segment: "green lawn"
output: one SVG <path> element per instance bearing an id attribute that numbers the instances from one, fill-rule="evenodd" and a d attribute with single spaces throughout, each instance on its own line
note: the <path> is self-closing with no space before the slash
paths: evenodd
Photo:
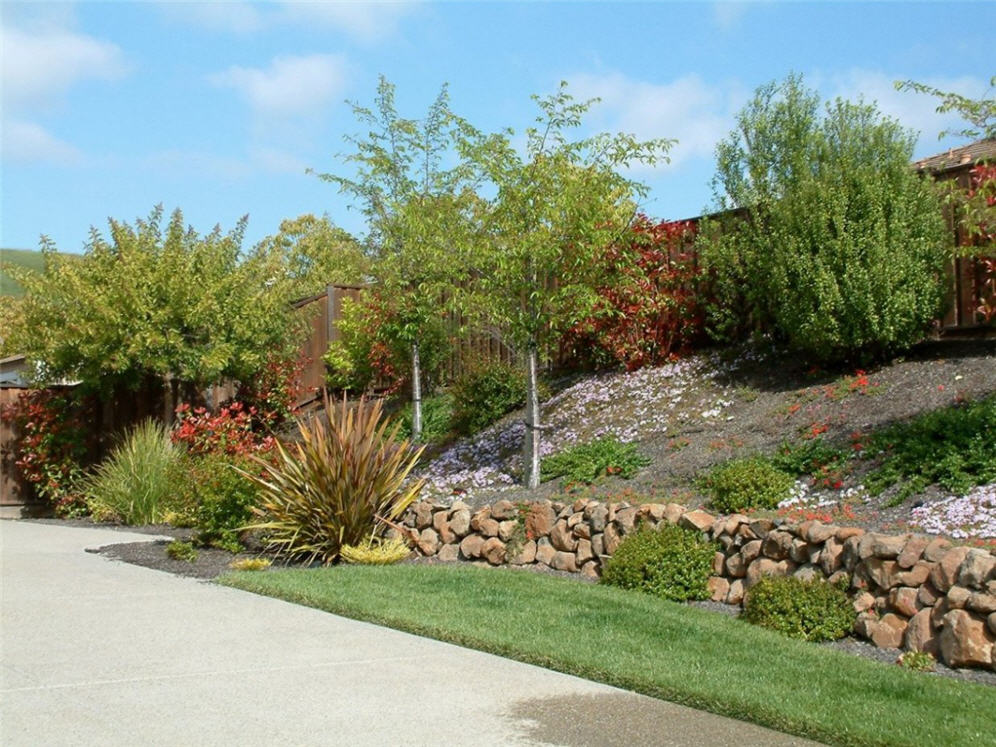
<path id="1" fill-rule="evenodd" d="M 382 568 L 347 566 L 312 570 L 294 569 L 226 574 L 221 583 L 521 660 L 833 744 L 902 745 L 996 745 L 996 688 L 920 674 L 789 639 L 728 617 L 634 593 L 525 572 L 480 569 L 470 566 L 435 567 L 403 565 Z"/>

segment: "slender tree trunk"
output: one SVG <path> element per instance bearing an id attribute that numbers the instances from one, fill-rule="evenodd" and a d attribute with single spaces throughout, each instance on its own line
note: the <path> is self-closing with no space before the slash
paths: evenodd
<path id="1" fill-rule="evenodd" d="M 420 349 L 417 340 L 412 343 L 411 356 L 412 354 L 412 442 L 418 442 L 422 440 L 422 403 L 421 380 Z"/>
<path id="2" fill-rule="evenodd" d="M 526 412 L 526 430 L 524 442 L 524 461 L 525 483 L 526 487 L 532 489 L 537 488 L 540 483 L 540 453 L 541 431 L 540 410 L 538 392 L 538 356 L 536 344 L 534 340 L 529 346 L 528 355 L 528 376 Z"/>

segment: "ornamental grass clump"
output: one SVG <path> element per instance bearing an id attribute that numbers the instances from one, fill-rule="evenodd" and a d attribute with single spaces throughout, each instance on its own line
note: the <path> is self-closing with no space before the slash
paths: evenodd
<path id="1" fill-rule="evenodd" d="M 840 639 L 850 633 L 854 624 L 856 613 L 846 594 L 842 588 L 821 579 L 806 581 L 792 577 L 770 577 L 763 577 L 752 587 L 747 595 L 742 616 L 745 621 L 779 632 L 791 637 L 809 641 L 823 641 Z"/>
<path id="2" fill-rule="evenodd" d="M 402 561 L 410 555 L 411 549 L 404 539 L 396 537 L 391 539 L 369 538 L 358 546 L 346 545 L 341 546 L 341 556 L 347 563 L 362 565 L 389 565 Z"/>
<path id="3" fill-rule="evenodd" d="M 606 563 L 601 579 L 602 583 L 628 589 L 643 591 L 671 601 L 685 601 L 693 599 L 704 599 L 709 596 L 707 585 L 716 548 L 714 544 L 704 540 L 699 533 L 673 525 L 664 525 L 657 531 L 646 526 L 626 537 Z"/>
<path id="4" fill-rule="evenodd" d="M 176 512 L 182 502 L 183 491 L 177 488 L 183 484 L 183 449 L 172 442 L 170 435 L 164 426 L 149 420 L 137 425 L 84 482 L 83 489 L 90 512 L 97 520 L 115 520 L 130 525 L 159 523 L 165 521 L 167 515 Z"/>
<path id="5" fill-rule="evenodd" d="M 326 395 L 324 402 L 324 412 L 328 426 L 318 417 L 298 421 L 300 441 L 287 447 L 278 443 L 274 464 L 252 457 L 262 469 L 262 476 L 242 472 L 260 487 L 259 504 L 252 511 L 261 520 L 250 528 L 263 531 L 268 550 L 287 560 L 296 559 L 328 565 L 338 560 L 344 545 L 359 545 L 376 535 L 389 523 L 395 522 L 418 495 L 424 484 L 423 480 L 406 481 L 422 453 L 422 448 L 413 450 L 409 441 L 397 439 L 398 427 L 383 418 L 381 403 L 361 400 L 351 407 L 344 398 L 340 406 L 334 406 Z"/>

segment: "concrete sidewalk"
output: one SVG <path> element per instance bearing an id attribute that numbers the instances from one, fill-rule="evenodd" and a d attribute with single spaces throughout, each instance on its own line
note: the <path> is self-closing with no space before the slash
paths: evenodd
<path id="1" fill-rule="evenodd" d="M 84 552 L 84 548 L 151 538 L 116 531 L 0 521 L 2 617 L 0 660 L 0 742 L 7 747 L 18 745 L 501 745 L 522 744 L 607 745 L 809 744 L 782 734 L 516 662 L 231 589 L 129 565 Z"/>

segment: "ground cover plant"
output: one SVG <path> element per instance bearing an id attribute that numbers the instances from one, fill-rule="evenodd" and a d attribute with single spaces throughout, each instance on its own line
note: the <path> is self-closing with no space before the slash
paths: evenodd
<path id="1" fill-rule="evenodd" d="M 604 476 L 617 476 L 624 479 L 632 478 L 640 468 L 647 466 L 650 462 L 649 458 L 639 453 L 635 444 L 621 442 L 617 437 L 607 436 L 588 443 L 574 445 L 558 453 L 543 458 L 541 465 L 541 478 L 545 481 L 560 477 L 568 484 L 590 484 Z"/>
<path id="2" fill-rule="evenodd" d="M 646 592 L 670 601 L 683 601 L 708 598 L 707 583 L 716 549 L 715 545 L 702 539 L 700 533 L 673 525 L 665 525 L 658 530 L 644 528 L 626 537 L 606 563 L 601 578 L 602 583 L 622 588 Z"/>
<path id="3" fill-rule="evenodd" d="M 805 643 L 723 616 L 624 590 L 527 573 L 473 568 L 403 565 L 380 568 L 342 566 L 328 569 L 295 569 L 224 576 L 225 584 L 502 655 L 833 744 L 862 745 L 981 744 L 991 740 L 992 688 L 922 675 Z"/>

